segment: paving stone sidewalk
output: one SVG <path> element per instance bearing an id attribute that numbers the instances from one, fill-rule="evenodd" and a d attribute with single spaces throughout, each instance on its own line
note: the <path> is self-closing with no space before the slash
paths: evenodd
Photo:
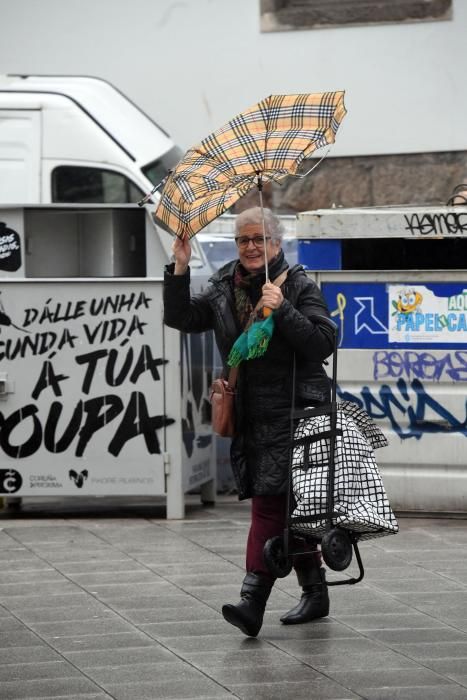
<path id="1" fill-rule="evenodd" d="M 0 700 L 63 698 L 70 700 L 161 700 L 165 699 L 326 700 L 467 700 L 467 519 L 400 518 L 401 534 L 360 544 L 366 578 L 357 585 L 331 588 L 331 617 L 310 624 L 290 627 L 279 624 L 279 616 L 294 605 L 299 593 L 293 575 L 277 582 L 270 599 L 260 637 L 251 640 L 223 621 L 220 611 L 223 602 L 237 602 L 242 575 L 250 504 L 238 502 L 235 497 L 221 497 L 216 507 L 206 508 L 190 497 L 185 521 L 165 521 L 163 506 L 141 499 L 25 500 L 22 511 L 0 510 Z M 355 572 L 354 563 L 345 574 Z"/>

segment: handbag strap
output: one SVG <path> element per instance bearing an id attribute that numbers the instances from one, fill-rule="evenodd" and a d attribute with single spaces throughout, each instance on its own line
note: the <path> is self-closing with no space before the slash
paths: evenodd
<path id="1" fill-rule="evenodd" d="M 229 375 L 227 380 L 228 386 L 232 389 L 234 389 L 238 378 L 239 366 L 230 368 Z M 287 277 L 288 269 L 286 269 L 271 283 L 279 287 L 283 284 Z M 253 310 L 250 318 L 252 318 L 262 305 L 262 300 L 260 299 Z M 245 330 L 248 328 L 252 321 L 251 320 L 245 325 Z"/>
<path id="2" fill-rule="evenodd" d="M 234 389 L 236 384 L 239 370 L 239 369 L 238 365 L 237 367 L 232 367 L 229 372 L 229 375 L 227 380 L 228 386 L 232 389 Z"/>

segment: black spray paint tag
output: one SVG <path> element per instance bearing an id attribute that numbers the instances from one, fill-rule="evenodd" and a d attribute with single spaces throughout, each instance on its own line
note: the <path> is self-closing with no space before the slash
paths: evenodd
<path id="1" fill-rule="evenodd" d="M 0 270 L 11 272 L 17 271 L 21 266 L 21 251 L 20 238 L 18 233 L 12 229 L 8 228 L 4 222 L 0 222 Z"/>

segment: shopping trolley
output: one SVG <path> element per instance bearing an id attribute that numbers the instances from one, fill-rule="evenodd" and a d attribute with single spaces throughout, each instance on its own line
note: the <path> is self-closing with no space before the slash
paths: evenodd
<path id="1" fill-rule="evenodd" d="M 334 571 L 344 571 L 350 565 L 354 552 L 359 571 L 358 576 L 328 582 L 328 585 L 356 584 L 364 578 L 364 569 L 358 545 L 361 540 L 398 533 L 398 524 L 389 504 L 380 474 L 372 450 L 388 445 L 385 435 L 362 408 L 352 401 L 337 402 L 338 326 L 328 318 L 319 316 L 320 320 L 332 326 L 334 340 L 332 358 L 331 401 L 328 405 L 297 410 L 295 406 L 295 361 L 294 366 L 294 392 L 291 411 L 290 452 L 286 520 L 283 534 L 270 539 L 265 544 L 263 553 L 265 562 L 271 574 L 280 578 L 287 576 L 292 569 L 294 556 L 315 553 L 319 544 L 324 562 Z"/>

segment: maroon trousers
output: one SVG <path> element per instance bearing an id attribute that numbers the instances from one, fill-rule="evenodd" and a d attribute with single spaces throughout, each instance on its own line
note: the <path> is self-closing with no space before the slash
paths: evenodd
<path id="1" fill-rule="evenodd" d="M 267 540 L 273 537 L 282 535 L 284 531 L 287 506 L 287 496 L 285 494 L 274 496 L 252 496 L 251 523 L 247 541 L 246 560 L 246 571 L 256 573 L 267 576 L 271 576 L 264 562 L 263 555 L 263 549 Z M 294 568 L 299 568 L 310 564 L 313 557 L 321 566 L 321 555 L 318 551 L 314 554 L 299 555 L 294 556 Z M 304 543 L 292 538 L 291 543 L 295 551 L 304 547 Z"/>

